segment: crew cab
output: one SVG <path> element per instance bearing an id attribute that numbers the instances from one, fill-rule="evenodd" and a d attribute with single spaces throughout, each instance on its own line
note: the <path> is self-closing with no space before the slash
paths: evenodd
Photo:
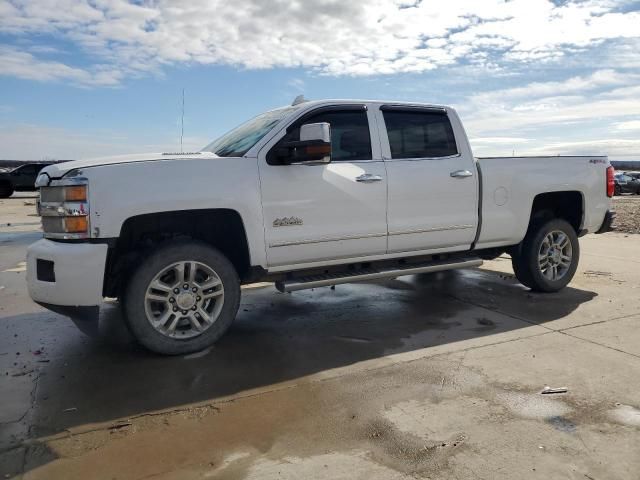
<path id="1" fill-rule="evenodd" d="M 227 133 L 198 152 L 129 155 L 57 164 L 46 168 L 37 179 L 44 237 L 29 247 L 27 258 L 28 288 L 33 301 L 74 318 L 79 326 L 95 319 L 105 296 L 118 298 L 130 330 L 142 345 L 161 354 L 180 354 L 204 349 L 222 336 L 237 314 L 242 284 L 270 280 L 283 292 L 357 281 L 476 266 L 506 252 L 511 256 L 515 275 L 524 286 L 542 292 L 555 292 L 567 285 L 575 273 L 579 258 L 578 236 L 609 230 L 612 222 L 613 171 L 606 156 L 474 158 L 461 121 L 451 107 L 388 101 L 327 100 L 299 102 L 263 113 Z"/>

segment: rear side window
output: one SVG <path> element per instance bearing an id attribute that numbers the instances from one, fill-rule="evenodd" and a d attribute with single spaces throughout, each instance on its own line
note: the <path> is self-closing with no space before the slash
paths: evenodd
<path id="1" fill-rule="evenodd" d="M 448 116 L 443 112 L 399 110 L 383 110 L 383 113 L 390 145 L 392 159 L 415 158 L 434 158 L 454 155 L 458 153 L 452 128 Z"/>

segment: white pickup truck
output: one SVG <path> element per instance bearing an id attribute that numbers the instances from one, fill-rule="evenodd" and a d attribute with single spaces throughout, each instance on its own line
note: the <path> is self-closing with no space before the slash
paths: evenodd
<path id="1" fill-rule="evenodd" d="M 159 354 L 178 354 L 196 351 L 212 344 L 227 330 L 237 313 L 243 283 L 272 280 L 281 292 L 371 279 L 476 266 L 505 252 L 511 255 L 516 276 L 522 284 L 537 291 L 554 292 L 564 287 L 575 274 L 579 257 L 578 236 L 609 230 L 612 222 L 613 170 L 605 156 L 474 158 L 458 114 L 450 107 L 398 102 L 346 100 L 304 102 L 266 112 L 232 130 L 198 152 L 131 155 L 57 164 L 45 168 L 37 180 L 44 237 L 28 248 L 28 288 L 33 301 L 74 318 L 78 324 L 94 320 L 105 297 L 118 298 L 130 330 L 140 343 Z"/>

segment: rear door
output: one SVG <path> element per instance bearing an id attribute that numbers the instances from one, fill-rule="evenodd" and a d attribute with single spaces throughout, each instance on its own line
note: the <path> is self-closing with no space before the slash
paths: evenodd
<path id="1" fill-rule="evenodd" d="M 383 105 L 378 112 L 378 120 L 380 125 L 382 149 L 388 176 L 388 227 L 389 231 L 388 248 L 390 253 L 424 250 L 434 251 L 443 250 L 451 251 L 468 249 L 474 240 L 478 224 L 478 179 L 474 160 L 463 133 L 459 142 L 454 133 L 452 117 L 461 130 L 457 116 L 448 114 L 445 109 L 435 108 Z"/>
<path id="2" fill-rule="evenodd" d="M 387 179 L 384 162 L 382 161 L 375 119 L 365 104 L 321 106 L 304 114 L 287 128 L 284 136 L 278 136 L 264 147 L 258 155 L 264 220 L 267 260 L 270 267 L 352 258 L 385 253 L 387 237 L 386 210 Z M 332 163 L 320 165 L 278 165 L 269 153 L 278 148 L 278 143 L 299 139 L 300 125 L 327 121 L 331 126 Z"/>

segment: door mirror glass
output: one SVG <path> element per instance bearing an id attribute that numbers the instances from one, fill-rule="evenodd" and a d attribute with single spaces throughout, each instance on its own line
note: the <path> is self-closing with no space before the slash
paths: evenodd
<path id="1" fill-rule="evenodd" d="M 302 164 L 309 165 L 328 164 L 331 160 L 331 132 L 329 123 L 325 122 L 317 123 L 305 124 L 300 127 L 300 131 L 299 140 L 286 142 L 282 143 L 276 151 L 276 155 L 281 164 Z"/>

